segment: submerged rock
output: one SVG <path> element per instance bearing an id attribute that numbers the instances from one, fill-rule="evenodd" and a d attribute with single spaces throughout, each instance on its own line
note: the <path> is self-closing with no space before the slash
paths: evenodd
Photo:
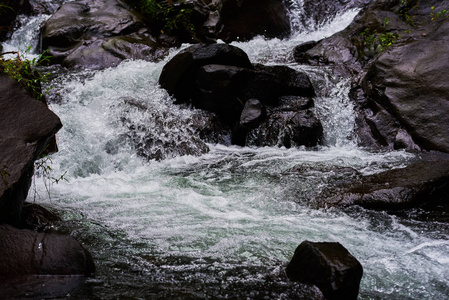
<path id="1" fill-rule="evenodd" d="M 51 139 L 62 126 L 60 119 L 41 102 L 29 96 L 19 83 L 4 74 L 0 74 L 0 147 L 1 151 L 0 160 L 0 223 L 19 225 L 23 203 L 28 193 L 34 168 L 34 161 L 39 158 Z"/>
<path id="2" fill-rule="evenodd" d="M 328 300 L 353 299 L 357 299 L 359 290 L 360 283 L 363 273 L 363 268 L 359 261 L 354 257 L 339 243 L 324 242 L 316 243 L 308 241 L 304 241 L 298 246 L 292 259 L 286 269 L 287 275 L 290 280 L 308 284 L 312 284 L 317 286 Z"/>
<path id="3" fill-rule="evenodd" d="M 338 187 L 328 189 L 320 195 L 318 201 L 323 206 L 338 206 L 359 205 L 363 207 L 372 209 L 399 210 L 415 207 L 421 207 L 425 209 L 438 210 L 442 213 L 447 213 L 449 208 L 448 196 L 449 194 L 449 158 L 447 155 L 433 154 L 404 168 L 386 171 L 378 174 L 366 176 L 359 178 L 356 182 L 350 181 Z"/>

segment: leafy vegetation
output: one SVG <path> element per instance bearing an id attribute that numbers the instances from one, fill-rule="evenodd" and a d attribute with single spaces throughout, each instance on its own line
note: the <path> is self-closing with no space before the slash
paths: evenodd
<path id="1" fill-rule="evenodd" d="M 43 74 L 37 71 L 35 67 L 38 65 L 48 61 L 49 59 L 45 52 L 37 57 L 30 60 L 26 59 L 22 53 L 22 55 L 18 52 L 8 52 L 0 54 L 0 72 L 6 73 L 10 77 L 19 82 L 26 91 L 34 98 L 41 101 L 43 100 L 43 95 L 41 87 L 41 82 L 47 82 L 49 74 L 45 73 Z M 6 59 L 2 58 L 7 54 L 14 54 L 16 58 L 10 59 Z M 32 47 L 29 47 L 26 52 L 30 51 Z"/>
<path id="2" fill-rule="evenodd" d="M 443 17 L 447 17 L 448 13 L 448 10 L 444 9 L 437 12 L 435 12 L 435 8 L 436 7 L 432 6 L 430 16 L 431 14 L 431 20 L 434 21 L 438 19 Z"/>
<path id="3" fill-rule="evenodd" d="M 358 49 L 360 56 L 363 57 L 368 56 L 368 52 L 379 53 L 384 51 L 388 48 L 400 38 L 398 34 L 390 32 L 379 33 L 375 30 L 369 28 L 365 28 L 364 32 L 360 32 L 359 39 L 356 39 L 356 45 Z"/>
<path id="4" fill-rule="evenodd" d="M 164 1 L 152 0 L 125 0 L 142 14 L 147 21 L 159 28 L 162 33 L 166 32 L 170 34 L 180 31 L 188 31 L 194 38 L 195 34 L 195 26 L 192 24 L 191 19 L 192 10 L 187 8 L 183 8 L 182 4 L 184 0 L 174 3 L 173 0 Z"/>

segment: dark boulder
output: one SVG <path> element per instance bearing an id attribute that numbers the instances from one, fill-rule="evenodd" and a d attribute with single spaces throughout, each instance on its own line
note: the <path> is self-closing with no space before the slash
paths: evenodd
<path id="1" fill-rule="evenodd" d="M 0 276 L 6 276 L 10 277 L 20 275 L 80 275 L 91 276 L 95 271 L 95 267 L 90 253 L 80 244 L 70 236 L 42 233 L 38 233 L 34 231 L 14 228 L 8 225 L 0 225 L 0 258 Z"/>
<path id="2" fill-rule="evenodd" d="M 363 274 L 363 268 L 359 261 L 348 252 L 340 243 L 322 242 L 316 242 L 304 241 L 298 246 L 292 259 L 286 269 L 287 275 L 290 280 L 308 284 L 312 284 L 317 286 L 328 300 L 353 299 L 357 299 L 358 295 L 360 282 Z"/>
<path id="3" fill-rule="evenodd" d="M 323 192 L 319 197 L 320 206 L 338 206 L 359 205 L 366 208 L 393 211 L 419 207 L 429 209 L 437 209 L 444 213 L 449 211 L 449 156 L 440 154 L 426 154 L 422 160 L 415 162 L 404 168 L 390 170 L 378 174 L 366 176 L 356 181 L 349 181 L 335 188 L 331 188 Z"/>
<path id="4" fill-rule="evenodd" d="M 95 69 L 100 69 L 118 65 L 124 58 L 135 59 L 157 60 L 165 55 L 166 48 L 160 45 L 145 28 L 145 24 L 138 15 L 125 6 L 122 2 L 115 0 L 104 0 L 84 1 L 80 0 L 64 3 L 43 26 L 41 37 L 43 50 L 47 50 L 51 56 L 51 63 L 61 65 L 72 68 L 77 67 Z"/>
<path id="5" fill-rule="evenodd" d="M 220 19 L 216 36 L 226 42 L 238 40 L 248 40 L 258 35 L 263 35 L 270 38 L 277 37 L 285 37 L 289 35 L 291 29 L 287 10 L 282 0 L 222 0 L 222 6 L 219 12 Z"/>
<path id="6" fill-rule="evenodd" d="M 19 223 L 23 203 L 28 194 L 34 167 L 34 162 L 41 154 L 51 139 L 62 126 L 58 117 L 48 109 L 46 105 L 28 95 L 19 83 L 4 74 L 0 76 L 0 147 L 1 151 L 0 162 L 0 223 L 17 224 Z"/>
<path id="7" fill-rule="evenodd" d="M 165 89 L 180 102 L 188 102 L 191 98 L 194 91 L 194 84 L 198 70 L 203 66 L 213 64 L 232 66 L 250 69 L 254 69 L 246 53 L 242 50 L 233 46 L 225 44 L 212 44 L 210 45 L 195 45 L 181 51 L 165 65 L 161 73 L 159 80 L 161 87 Z"/>

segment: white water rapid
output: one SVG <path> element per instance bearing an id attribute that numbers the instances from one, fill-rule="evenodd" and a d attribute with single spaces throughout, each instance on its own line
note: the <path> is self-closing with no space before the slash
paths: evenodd
<path id="1" fill-rule="evenodd" d="M 298 32 L 286 40 L 256 38 L 249 42 L 233 43 L 245 51 L 254 63 L 283 64 L 308 73 L 317 91 L 315 113 L 323 123 L 326 145 L 317 150 L 275 148 L 246 148 L 209 144 L 210 152 L 198 157 L 172 155 L 161 161 L 148 161 L 137 155 L 135 149 L 123 137 L 131 130 L 121 120 L 128 119 L 135 128 L 145 125 L 148 131 L 167 140 L 190 140 L 192 132 L 189 128 L 194 111 L 179 108 L 157 83 L 162 66 L 180 50 L 174 48 L 169 58 L 161 62 L 125 61 L 117 67 L 95 72 L 61 73 L 53 82 L 51 109 L 60 117 L 64 126 L 57 135 L 59 152 L 52 156 L 52 177 L 64 174 L 66 179 L 50 186 L 50 199 L 41 177 L 37 176 L 28 199 L 62 211 L 66 226 L 92 253 L 97 266 L 97 277 L 89 282 L 90 288 L 85 294 L 85 298 L 114 299 L 127 296 L 131 299 L 157 298 L 174 299 L 221 298 L 294 299 L 294 285 L 284 280 L 280 274 L 299 243 L 305 240 L 340 242 L 360 261 L 364 269 L 359 299 L 446 299 L 449 292 L 449 236 L 446 224 L 415 221 L 358 208 L 343 212 L 337 209 L 314 209 L 311 200 L 316 193 L 339 178 L 330 172 L 291 173 L 290 169 L 299 165 L 319 170 L 329 167 L 351 167 L 366 175 L 404 166 L 413 156 L 405 152 L 371 153 L 357 147 L 353 133 L 355 119 L 352 105 L 348 98 L 349 80 L 334 77 L 324 68 L 314 68 L 294 63 L 291 52 L 301 42 L 323 38 L 345 28 L 358 11 L 347 11 L 312 32 Z M 14 40 L 5 43 L 7 48 L 31 42 L 17 31 Z M 145 105 L 144 111 L 126 103 L 129 99 Z"/>

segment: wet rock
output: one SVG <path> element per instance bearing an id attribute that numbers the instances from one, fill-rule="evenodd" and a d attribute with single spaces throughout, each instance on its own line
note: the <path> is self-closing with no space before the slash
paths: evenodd
<path id="1" fill-rule="evenodd" d="M 362 265 L 340 243 L 323 242 L 319 243 L 304 241 L 298 246 L 292 259 L 286 269 L 287 275 L 290 280 L 315 285 L 321 290 L 326 299 L 357 299 L 360 283 L 363 273 Z"/>
<path id="2" fill-rule="evenodd" d="M 71 68 L 81 68 L 100 69 L 118 65 L 124 58 L 135 59 L 157 60 L 165 55 L 165 48 L 156 41 L 145 27 L 144 23 L 137 14 L 133 12 L 122 3 L 116 0 L 96 0 L 87 2 L 82 0 L 64 3 L 43 26 L 41 37 L 43 50 L 48 49 L 48 53 L 52 56 L 51 63 L 58 64 Z"/>
<path id="3" fill-rule="evenodd" d="M 249 130 L 257 127 L 261 121 L 265 118 L 266 114 L 266 109 L 264 105 L 260 101 L 256 99 L 250 99 L 246 102 L 240 117 L 240 119 L 236 128 L 233 133 L 233 144 L 244 146 L 246 142 L 246 136 Z"/>
<path id="4" fill-rule="evenodd" d="M 19 83 L 4 74 L 0 76 L 0 147 L 1 151 L 0 160 L 0 223 L 18 224 L 24 200 L 27 196 L 30 185 L 34 167 L 34 162 L 43 152 L 49 141 L 62 126 L 61 122 L 57 116 L 47 108 L 45 104 L 28 95 Z"/>
<path id="5" fill-rule="evenodd" d="M 298 146 L 312 147 L 320 144 L 323 136 L 323 129 L 320 121 L 316 118 L 311 110 L 301 110 L 297 111 L 281 111 L 269 112 L 265 121 L 257 128 L 249 131 L 247 144 L 258 146 L 283 146 L 287 148 Z"/>
<path id="6" fill-rule="evenodd" d="M 309 41 L 304 43 L 303 43 L 295 47 L 293 51 L 293 55 L 296 62 L 301 63 L 307 62 L 307 61 L 304 56 L 305 56 L 305 52 L 317 46 L 318 42 L 316 41 Z"/>
<path id="7" fill-rule="evenodd" d="M 258 123 L 265 117 L 266 111 L 265 107 L 263 105 L 259 100 L 255 99 L 249 99 L 245 104 L 245 105 L 240 117 L 239 127 L 246 128 L 244 129 L 249 129 L 257 127 Z"/>
<path id="8" fill-rule="evenodd" d="M 216 35 L 220 39 L 229 42 L 237 40 L 248 40 L 258 35 L 263 35 L 270 38 L 277 37 L 287 37 L 290 33 L 290 25 L 287 10 L 282 0 L 245 0 L 241 1 L 235 0 L 222 0 L 222 6 L 219 12 L 220 18 L 219 25 L 220 27 Z"/>
<path id="9" fill-rule="evenodd" d="M 34 231 L 22 229 L 17 229 L 8 225 L 0 225 L 0 258 L 0 276 L 6 276 L 10 277 L 20 275 L 80 275 L 91 276 L 95 271 L 95 267 L 91 255 L 84 247 L 71 237 L 57 234 L 38 233 Z"/>
<path id="10" fill-rule="evenodd" d="M 282 90 L 281 95 L 292 95 L 306 97 L 311 97 L 315 96 L 315 91 L 313 86 L 309 78 L 305 73 L 299 72 L 289 67 L 280 65 L 272 66 L 265 66 L 257 63 L 256 68 L 259 71 L 265 72 L 274 75 L 280 83 L 280 85 L 278 88 Z"/>
<path id="11" fill-rule="evenodd" d="M 319 196 L 320 200 L 322 206 L 338 206 L 359 205 L 368 209 L 399 210 L 412 208 L 426 207 L 426 209 L 433 209 L 439 206 L 442 211 L 448 209 L 449 181 L 449 156 L 440 154 L 428 154 L 421 160 L 413 163 L 405 168 L 390 170 L 377 174 L 363 177 L 356 182 L 352 181 L 348 182 L 341 186 L 329 189 Z"/>
<path id="12" fill-rule="evenodd" d="M 33 230 L 41 232 L 45 231 L 50 228 L 62 219 L 58 215 L 47 209 L 37 204 L 33 203 L 29 203 L 25 202 L 23 206 L 21 216 L 21 220 L 19 228 Z"/>
<path id="13" fill-rule="evenodd" d="M 166 64 L 163 69 L 159 79 L 159 84 L 180 102 L 188 102 L 192 97 L 194 90 L 194 84 L 198 70 L 203 66 L 213 64 L 232 66 L 253 69 L 253 67 L 246 53 L 242 50 L 236 47 L 224 44 L 213 44 L 209 45 L 195 45 L 181 51 Z"/>

